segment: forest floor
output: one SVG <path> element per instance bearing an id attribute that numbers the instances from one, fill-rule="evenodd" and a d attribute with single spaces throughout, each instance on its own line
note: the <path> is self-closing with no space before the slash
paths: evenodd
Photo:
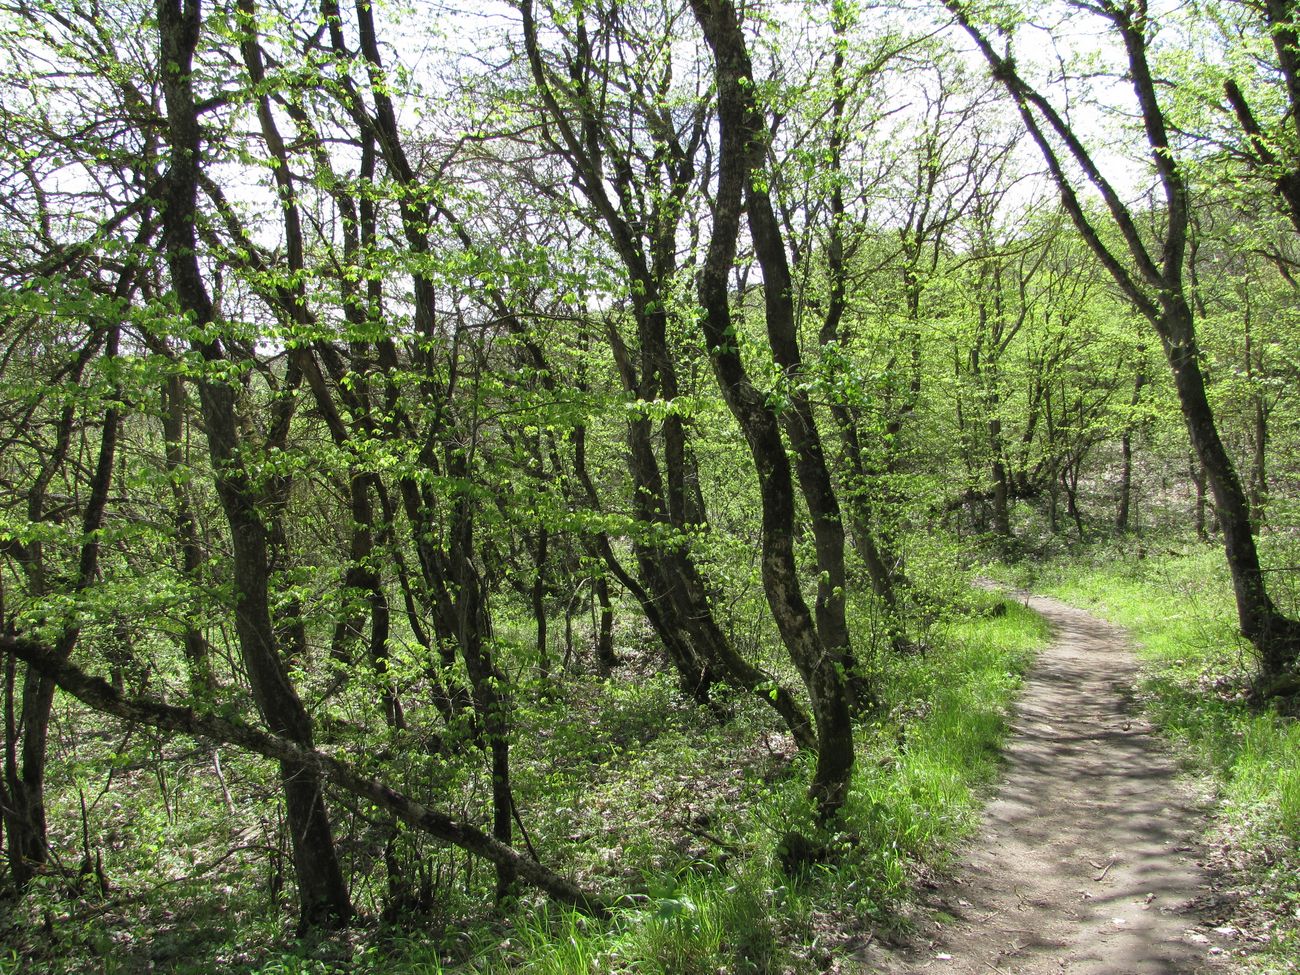
<path id="1" fill-rule="evenodd" d="M 1207 812 L 1164 745 L 1141 716 L 1133 695 L 1138 669 L 1125 632 L 1056 600 L 1028 596 L 1025 603 L 1052 623 L 1055 636 L 1027 675 L 1006 748 L 1004 774 L 979 830 L 952 869 L 924 901 L 926 912 L 905 944 L 873 939 L 859 954 L 868 969 L 887 975 L 910 973 L 1068 975 L 1176 975 L 1220 968 L 1241 948 L 1240 930 L 1223 921 L 1213 876 L 1201 864 L 1212 860 L 1202 844 Z"/>

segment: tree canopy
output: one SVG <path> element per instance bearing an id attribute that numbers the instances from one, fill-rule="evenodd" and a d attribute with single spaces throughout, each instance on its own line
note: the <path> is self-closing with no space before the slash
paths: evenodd
<path id="1" fill-rule="evenodd" d="M 600 917 L 631 891 L 614 876 L 575 875 L 555 817 L 530 822 L 539 762 L 560 763 L 582 788 L 583 750 L 547 738 L 556 709 L 618 714 L 622 682 L 655 681 L 709 727 L 745 718 L 789 743 L 799 798 L 780 847 L 794 865 L 834 860 L 837 844 L 874 843 L 849 827 L 897 667 L 923 663 L 965 598 L 963 573 L 979 561 L 1179 534 L 1221 546 L 1260 706 L 1300 694 L 1300 622 L 1293 584 L 1299 466 L 1300 44 L 1291 0 L 1180 5 L 1114 0 L 1063 4 L 516 0 L 469 11 L 443 2 L 14 0 L 0 4 L 0 648 L 5 656 L 5 767 L 0 792 L 7 878 L 20 891 L 55 869 L 72 772 L 51 721 L 110 735 L 100 715 L 269 759 L 301 932 L 346 925 L 378 897 L 399 914 L 434 887 L 427 863 L 454 848 L 490 863 L 497 901 L 532 888 Z M 86 708 L 60 719 L 59 687 Z M 85 858 L 93 861 L 85 794 L 80 795 Z"/>

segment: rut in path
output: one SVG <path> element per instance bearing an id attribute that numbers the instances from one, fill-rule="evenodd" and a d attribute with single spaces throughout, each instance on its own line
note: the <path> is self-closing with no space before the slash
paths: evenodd
<path id="1" fill-rule="evenodd" d="M 982 827 L 950 879 L 939 888 L 935 905 L 956 920 L 940 925 L 923 924 L 915 944 L 898 951 L 872 942 L 858 956 L 868 970 L 894 975 L 906 973 L 1063 975 L 1183 975 L 1211 968 L 1228 954 L 1192 907 L 1209 883 L 1193 852 L 1205 821 L 1166 751 L 1140 717 L 1130 695 L 1137 668 L 1124 632 L 1052 599 L 1030 597 L 1026 604 L 1051 622 L 1055 636 L 1027 675 L 1005 751 L 1006 764 L 995 799 L 986 810 Z"/>

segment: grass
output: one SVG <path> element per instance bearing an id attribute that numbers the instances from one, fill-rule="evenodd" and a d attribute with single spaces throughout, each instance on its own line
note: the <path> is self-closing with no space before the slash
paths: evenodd
<path id="1" fill-rule="evenodd" d="M 228 817 L 204 770 L 211 766 L 202 749 L 193 753 L 194 775 L 169 793 L 170 819 L 156 787 L 146 788 L 145 756 L 134 755 L 91 814 L 92 845 L 113 834 L 118 844 L 107 861 L 115 908 L 101 912 L 92 891 L 72 903 L 54 886 L 14 908 L 4 935 L 29 950 L 33 972 L 194 973 L 219 969 L 246 975 L 451 975 L 517 975 L 777 973 L 854 972 L 850 949 L 875 926 L 894 926 L 916 878 L 932 871 L 975 820 L 984 786 L 995 772 L 1008 709 L 1024 668 L 1048 632 L 1037 616 L 987 593 L 972 593 L 929 630 L 927 651 L 900 659 L 884 653 L 870 661 L 882 704 L 858 732 L 859 759 L 847 807 L 834 832 L 817 834 L 804 794 L 810 769 L 766 708 L 746 695 L 722 702 L 733 716 L 726 724 L 684 702 L 668 680 L 652 673 L 626 674 L 607 683 L 562 675 L 560 691 L 520 709 L 514 761 L 517 797 L 540 857 L 592 887 L 629 894 L 628 906 L 602 924 L 526 895 L 514 908 L 490 910 L 490 872 L 441 847 L 411 845 L 406 855 L 439 865 L 435 913 L 397 928 L 377 923 L 383 892 L 369 889 L 362 853 L 354 854 L 354 899 L 373 920 L 341 935 L 299 944 L 287 932 L 289 891 L 277 904 L 266 899 L 265 849 L 274 836 L 276 792 L 265 764 L 222 754 L 237 809 Z M 779 862 L 780 841 L 792 827 L 809 834 L 833 853 L 830 861 L 788 876 Z M 121 751 L 111 730 L 97 738 L 84 738 L 62 775 L 91 783 L 99 756 L 92 744 Z M 471 806 L 481 781 L 412 763 L 408 788 L 425 776 L 440 788 L 463 788 Z M 184 880 L 187 864 L 211 861 L 236 833 L 250 847 L 196 880 Z M 75 808 L 59 808 L 65 857 L 74 864 L 80 853 L 80 817 Z M 360 850 L 374 826 L 339 813 L 340 834 Z M 56 933 L 44 942 L 29 940 L 47 917 Z M 263 819 L 263 829 L 244 834 L 246 815 Z M 193 742 L 167 746 L 193 752 Z M 176 879 L 158 888 L 159 874 Z"/>
<path id="2" fill-rule="evenodd" d="M 1140 557 L 1104 547 L 1071 560 L 995 570 L 1004 579 L 1063 599 L 1127 628 L 1137 642 L 1145 673 L 1142 688 L 1145 709 L 1157 726 L 1175 745 L 1190 770 L 1202 776 L 1217 795 L 1216 843 L 1239 868 L 1237 879 L 1265 912 L 1254 924 L 1270 933 L 1269 947 L 1247 963 L 1249 972 L 1295 972 L 1300 950 L 1300 722 L 1250 705 L 1246 697 L 1255 662 L 1251 648 L 1237 635 L 1231 588 L 1220 548 L 1190 545 Z"/>

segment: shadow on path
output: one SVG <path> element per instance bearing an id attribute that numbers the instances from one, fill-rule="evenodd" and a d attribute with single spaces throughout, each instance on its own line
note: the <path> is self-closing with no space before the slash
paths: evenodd
<path id="1" fill-rule="evenodd" d="M 1005 750 L 1005 770 L 996 796 L 985 812 L 983 825 L 951 877 L 938 890 L 930 905 L 952 920 L 942 925 L 923 923 L 916 943 L 899 951 L 872 943 L 856 955 L 868 970 L 895 975 L 906 973 L 1064 975 L 1184 975 L 1212 968 L 1220 950 L 1208 940 L 1191 905 L 1209 885 L 1193 851 L 1204 820 L 1163 745 L 1152 734 L 1133 702 L 1132 687 L 1137 672 L 1124 632 L 1055 600 L 1030 596 L 1026 603 L 1053 624 L 1054 638 L 1027 674 Z"/>

